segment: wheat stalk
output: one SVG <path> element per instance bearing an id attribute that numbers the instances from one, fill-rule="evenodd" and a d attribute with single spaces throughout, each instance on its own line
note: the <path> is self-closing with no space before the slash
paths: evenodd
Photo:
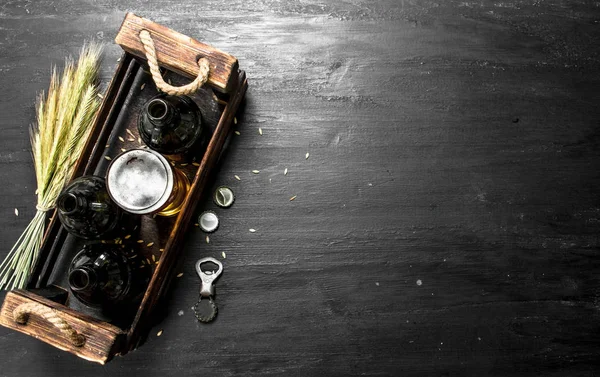
<path id="1" fill-rule="evenodd" d="M 72 176 L 77 161 L 84 147 L 100 104 L 97 83 L 102 46 L 91 42 L 83 46 L 76 65 L 71 58 L 67 58 L 62 76 L 58 77 L 57 70 L 53 68 L 47 95 L 42 92 L 39 96 L 36 108 L 37 120 L 30 130 L 30 137 L 37 184 L 37 212 L 0 266 L 0 289 L 23 288 L 27 282 L 41 246 L 45 229 L 46 212 L 54 208 L 58 196 Z"/>

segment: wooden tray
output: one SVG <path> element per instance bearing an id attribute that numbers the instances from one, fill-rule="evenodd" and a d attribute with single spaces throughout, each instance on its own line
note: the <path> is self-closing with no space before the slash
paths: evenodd
<path id="1" fill-rule="evenodd" d="M 78 300 L 72 299 L 66 284 L 66 273 L 71 259 L 83 243 L 67 233 L 54 214 L 51 218 L 40 253 L 26 290 L 16 290 L 8 293 L 0 312 L 0 324 L 32 336 L 85 359 L 103 364 L 115 355 L 124 354 L 133 349 L 145 338 L 152 324 L 152 313 L 165 293 L 169 283 L 176 271 L 174 267 L 182 250 L 184 234 L 190 224 L 197 203 L 208 186 L 211 173 L 223 151 L 225 141 L 229 137 L 234 117 L 244 97 L 247 87 L 245 72 L 238 69 L 237 59 L 221 51 L 133 14 L 127 14 L 115 41 L 125 50 L 105 95 L 85 149 L 76 167 L 75 177 L 92 174 L 103 176 L 111 158 L 124 150 L 140 147 L 136 124 L 139 107 L 157 92 L 147 67 L 143 48 L 138 36 L 141 30 L 150 30 L 155 46 L 159 64 L 164 70 L 163 77 L 178 87 L 197 75 L 199 57 L 207 57 L 210 65 L 210 74 L 206 85 L 191 97 L 201 109 L 204 123 L 212 134 L 204 153 L 196 162 L 178 165 L 189 177 L 192 185 L 180 213 L 172 218 L 143 216 L 137 234 L 125 240 L 125 235 L 131 231 L 124 228 L 121 240 L 128 251 L 133 251 L 145 260 L 149 275 L 149 283 L 139 306 L 115 318 L 80 304 Z M 32 314 L 25 324 L 16 323 L 12 310 L 23 303 L 37 303 L 52 309 L 76 331 L 85 336 L 85 343 L 78 347 L 46 320 Z"/>

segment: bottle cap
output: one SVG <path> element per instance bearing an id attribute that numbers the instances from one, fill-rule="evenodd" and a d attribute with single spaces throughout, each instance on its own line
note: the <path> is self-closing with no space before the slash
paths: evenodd
<path id="1" fill-rule="evenodd" d="M 213 195 L 213 199 L 214 203 L 220 207 L 224 208 L 228 208 L 233 204 L 235 200 L 235 196 L 233 192 L 229 187 L 225 186 L 219 186 L 215 191 Z"/>
<path id="2" fill-rule="evenodd" d="M 199 216 L 198 221 L 200 228 L 205 232 L 209 233 L 214 232 L 218 228 L 219 224 L 219 220 L 217 216 L 214 212 L 210 211 L 205 211 Z"/>
<path id="3" fill-rule="evenodd" d="M 135 214 L 149 214 L 160 210 L 168 201 L 172 193 L 174 182 L 174 176 L 173 171 L 167 160 L 157 152 L 146 149 L 134 149 L 125 152 L 116 157 L 109 166 L 107 173 L 107 188 L 110 196 L 116 204 L 128 212 Z"/>

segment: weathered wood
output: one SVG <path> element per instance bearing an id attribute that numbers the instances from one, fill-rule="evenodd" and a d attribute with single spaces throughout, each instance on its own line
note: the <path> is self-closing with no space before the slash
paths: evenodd
<path id="1" fill-rule="evenodd" d="M 238 63 L 236 58 L 220 50 L 146 19 L 135 15 L 129 12 L 125 18 L 115 40 L 123 49 L 144 60 L 146 59 L 144 49 L 138 34 L 143 30 L 148 30 L 152 37 L 156 49 L 159 65 L 188 77 L 196 77 L 198 70 L 197 60 L 203 56 L 208 59 L 210 66 L 210 71 L 207 83 L 219 91 L 227 93 L 231 91 L 237 83 Z"/>
<path id="2" fill-rule="evenodd" d="M 118 328 L 71 309 L 65 306 L 23 290 L 16 290 L 7 294 L 0 312 L 0 324 L 7 327 L 39 339 L 62 350 L 67 351 L 87 360 L 103 364 L 109 360 L 118 352 L 124 339 L 122 330 Z M 13 312 L 18 305 L 35 302 L 53 309 L 75 330 L 86 338 L 84 345 L 80 347 L 73 346 L 68 338 L 61 333 L 49 322 L 32 314 L 25 324 L 18 324 L 13 317 Z"/>
<path id="3" fill-rule="evenodd" d="M 593 377 L 600 369 L 600 274 L 600 193 L 600 139 L 598 129 L 600 117 L 600 8 L 592 1 L 321 0 L 196 2 L 185 0 L 5 1 L 1 6 L 0 83 L 5 93 L 0 99 L 0 240 L 4 256 L 33 214 L 35 184 L 26 127 L 36 119 L 33 104 L 37 91 L 47 89 L 51 62 L 61 66 L 65 54 L 76 54 L 84 38 L 111 39 L 121 24 L 123 8 L 206 41 L 238 57 L 251 82 L 244 111 L 238 122 L 214 184 L 232 187 L 237 202 L 227 210 L 219 209 L 208 196 L 198 202 L 199 210 L 215 210 L 222 224 L 206 244 L 204 232 L 189 228 L 172 288 L 158 308 L 162 312 L 142 347 L 101 367 L 0 326 L 1 376 L 163 377 L 168 376 L 430 376 Z M 204 256 L 223 258 L 224 272 L 216 286 L 219 315 L 209 326 L 197 322 L 190 309 L 198 298 L 199 282 L 193 263 Z M 110 80 L 122 49 L 109 45 L 102 67 L 103 82 Z"/>

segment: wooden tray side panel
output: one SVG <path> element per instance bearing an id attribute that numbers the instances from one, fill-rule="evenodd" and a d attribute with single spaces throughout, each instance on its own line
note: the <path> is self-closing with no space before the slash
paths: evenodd
<path id="1" fill-rule="evenodd" d="M 198 70 L 197 60 L 201 57 L 209 59 L 210 71 L 208 83 L 219 91 L 225 93 L 232 91 L 237 83 L 238 67 L 238 62 L 236 58 L 211 46 L 205 44 L 134 14 L 128 12 L 114 41 L 125 50 L 136 56 L 145 60 L 145 52 L 138 34 L 143 30 L 148 30 L 154 42 L 158 61 L 161 66 L 187 77 L 196 77 Z"/>
<path id="2" fill-rule="evenodd" d="M 4 326 L 34 337 L 62 350 L 72 353 L 87 360 L 103 364 L 110 360 L 120 349 L 124 338 L 121 330 L 113 326 L 72 310 L 67 307 L 26 291 L 16 290 L 8 293 L 0 311 L 0 324 Z M 63 319 L 77 331 L 86 337 L 86 343 L 81 347 L 76 347 L 49 322 L 35 315 L 30 315 L 26 324 L 22 325 L 15 322 L 13 316 L 14 309 L 23 303 L 38 303 L 56 310 L 59 316 Z"/>

